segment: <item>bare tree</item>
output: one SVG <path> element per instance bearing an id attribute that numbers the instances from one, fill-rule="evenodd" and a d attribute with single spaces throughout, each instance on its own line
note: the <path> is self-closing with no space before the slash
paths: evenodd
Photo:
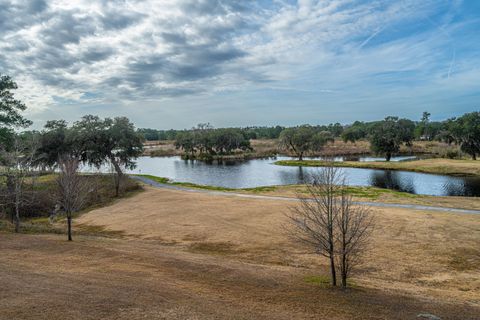
<path id="1" fill-rule="evenodd" d="M 300 204 L 291 208 L 291 212 L 288 216 L 292 226 L 288 231 L 292 238 L 309 247 L 312 251 L 329 259 L 332 286 L 337 286 L 337 270 L 340 274 L 343 288 L 347 287 L 347 279 L 353 269 L 358 263 L 364 252 L 373 224 L 369 208 L 355 204 L 347 193 L 345 182 L 345 176 L 341 168 L 326 166 L 311 176 L 313 181 L 307 185 L 307 195 L 298 195 Z"/>
<path id="2" fill-rule="evenodd" d="M 335 217 L 335 254 L 340 275 L 342 288 L 347 288 L 347 280 L 356 266 L 357 266 L 364 254 L 373 228 L 373 219 L 369 207 L 354 204 L 351 196 L 342 188 L 338 201 L 339 202 L 338 211 Z"/>
<path id="3" fill-rule="evenodd" d="M 57 178 L 58 193 L 57 196 L 57 203 L 65 213 L 67 218 L 68 234 L 68 241 L 72 241 L 72 215 L 84 206 L 88 191 L 85 179 L 79 174 L 80 160 L 75 157 L 63 156 L 58 161 L 58 165 L 60 172 Z"/>
<path id="4" fill-rule="evenodd" d="M 312 182 L 307 185 L 307 197 L 299 195 L 300 205 L 292 207 L 291 212 L 288 216 L 293 227 L 289 231 L 291 237 L 312 248 L 315 253 L 328 258 L 330 263 L 331 279 L 332 286 L 336 286 L 335 249 L 335 226 L 336 216 L 338 212 L 336 199 L 343 185 L 343 174 L 341 169 L 332 166 L 328 166 L 312 175 Z"/>
<path id="5" fill-rule="evenodd" d="M 15 231 L 17 234 L 20 230 L 20 219 L 22 207 L 34 201 L 35 192 L 33 192 L 35 183 L 36 173 L 34 166 L 36 150 L 38 146 L 38 141 L 35 135 L 31 134 L 16 135 L 13 140 L 13 145 L 10 151 L 4 153 L 3 158 L 7 165 L 3 169 L 1 173 L 6 179 L 6 189 L 3 195 L 3 202 L 5 206 L 13 210 L 12 218 L 15 225 Z M 31 188 L 27 188 L 27 181 Z"/>

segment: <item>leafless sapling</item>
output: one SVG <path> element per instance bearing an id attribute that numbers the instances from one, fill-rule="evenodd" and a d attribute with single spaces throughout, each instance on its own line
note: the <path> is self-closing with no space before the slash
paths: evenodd
<path id="1" fill-rule="evenodd" d="M 367 206 L 353 203 L 352 196 L 346 192 L 345 188 L 342 188 L 340 196 L 338 198 L 338 211 L 335 217 L 334 227 L 335 231 L 335 254 L 337 262 L 337 266 L 341 277 L 341 284 L 342 288 L 347 288 L 347 280 L 354 269 L 361 261 L 366 251 L 368 242 L 374 225 L 373 217 L 370 210 Z"/>
<path id="2" fill-rule="evenodd" d="M 307 184 L 307 196 L 299 195 L 299 205 L 293 206 L 288 216 L 292 226 L 289 232 L 292 238 L 310 247 L 315 253 L 323 256 L 329 259 L 331 276 L 331 282 L 332 286 L 337 286 L 335 260 L 335 226 L 336 216 L 338 212 L 336 200 L 343 184 L 344 176 L 341 169 L 332 166 L 328 166 L 311 175 L 312 181 Z"/>
<path id="3" fill-rule="evenodd" d="M 75 157 L 62 156 L 58 161 L 59 174 L 57 178 L 57 188 L 58 186 L 57 202 L 65 213 L 67 220 L 67 226 L 68 240 L 72 242 L 72 215 L 84 206 L 88 191 L 85 178 L 79 174 L 80 160 Z"/>

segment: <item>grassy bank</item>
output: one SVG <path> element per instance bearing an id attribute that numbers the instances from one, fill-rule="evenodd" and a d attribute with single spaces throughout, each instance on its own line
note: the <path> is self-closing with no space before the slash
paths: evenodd
<path id="1" fill-rule="evenodd" d="M 280 193 L 284 194 L 287 193 L 291 195 L 306 194 L 306 185 L 289 185 L 267 186 L 263 186 L 252 188 L 229 188 L 217 186 L 203 185 L 186 182 L 174 182 L 167 178 L 150 175 L 135 175 L 138 176 L 143 177 L 159 183 L 195 189 L 210 190 L 215 191 L 245 193 L 255 193 L 257 194 L 262 193 L 267 194 L 276 193 Z M 392 190 L 373 187 L 356 187 L 350 186 L 346 188 L 348 193 L 355 197 L 372 199 L 373 200 L 384 194 L 388 194 L 395 195 L 402 198 L 420 197 L 417 195 Z"/>
<path id="2" fill-rule="evenodd" d="M 409 171 L 425 173 L 462 176 L 480 176 L 480 161 L 468 160 L 462 160 L 438 159 L 429 159 L 400 162 L 359 162 L 355 161 L 333 162 L 328 162 L 320 160 L 305 160 L 301 161 L 295 160 L 276 161 L 275 165 L 290 166 L 319 167 L 327 165 L 332 165 L 338 167 L 363 168 Z"/>
<path id="3" fill-rule="evenodd" d="M 159 183 L 172 185 L 195 189 L 209 190 L 213 191 L 232 192 L 238 192 L 242 191 L 251 192 L 257 193 L 267 191 L 271 191 L 275 190 L 278 186 L 264 186 L 253 188 L 246 188 L 240 189 L 223 187 L 219 186 L 203 185 L 193 183 L 185 182 L 174 182 L 167 178 L 163 177 L 159 177 L 151 175 L 146 175 L 138 174 L 134 176 L 143 177 Z"/>
<path id="4" fill-rule="evenodd" d="M 435 196 L 419 195 L 388 189 L 374 187 L 348 186 L 345 190 L 357 201 L 363 201 L 398 204 L 407 204 L 444 207 L 449 208 L 458 208 L 480 210 L 480 198 L 476 197 Z M 138 175 L 159 183 L 166 184 L 194 189 L 249 194 L 284 197 L 291 198 L 308 195 L 306 185 L 288 185 L 266 186 L 239 189 L 180 182 L 173 182 L 167 178 L 148 175 Z"/>

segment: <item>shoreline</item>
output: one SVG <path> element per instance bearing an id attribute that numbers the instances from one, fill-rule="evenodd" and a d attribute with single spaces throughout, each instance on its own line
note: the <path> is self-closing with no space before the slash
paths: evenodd
<path id="1" fill-rule="evenodd" d="M 414 194 L 388 189 L 375 187 L 351 186 L 346 186 L 348 193 L 357 201 L 364 201 L 390 204 L 430 206 L 438 207 L 451 208 L 480 210 L 480 197 L 448 196 L 437 196 Z M 162 185 L 168 188 L 201 192 L 209 192 L 229 194 L 231 195 L 238 194 L 246 196 L 269 196 L 293 199 L 306 194 L 306 188 L 304 184 L 264 186 L 252 188 L 229 188 L 207 185 L 202 185 L 185 182 L 176 182 L 164 177 L 159 177 L 152 175 L 143 175 L 135 174 L 130 177 L 147 185 L 156 184 Z"/>
<path id="2" fill-rule="evenodd" d="M 307 167 L 322 167 L 330 165 L 337 167 L 351 168 L 370 169 L 417 172 L 421 173 L 443 175 L 462 177 L 480 177 L 480 161 L 476 160 L 457 160 L 438 158 L 432 158 L 430 159 L 423 159 L 407 161 L 392 161 L 388 162 L 384 161 L 373 161 L 369 162 L 353 161 L 336 161 L 330 162 L 322 160 L 281 160 L 274 163 L 275 165 L 284 166 Z"/>

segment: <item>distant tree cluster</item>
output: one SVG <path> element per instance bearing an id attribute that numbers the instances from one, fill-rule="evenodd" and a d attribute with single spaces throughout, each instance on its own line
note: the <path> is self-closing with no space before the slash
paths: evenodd
<path id="1" fill-rule="evenodd" d="M 277 139 L 282 131 L 286 127 L 278 126 L 273 127 L 255 127 L 235 128 L 238 130 L 248 139 Z M 176 140 L 178 135 L 184 134 L 186 130 L 161 130 L 146 128 L 141 128 L 137 130 L 144 138 L 147 141 L 155 141 Z"/>
<path id="2" fill-rule="evenodd" d="M 259 139 L 278 139 L 280 147 L 294 154 L 301 160 L 308 154 L 315 154 L 322 150 L 326 144 L 340 138 L 345 142 L 355 143 L 360 140 L 368 140 L 373 153 L 384 156 L 387 161 L 400 150 L 401 145 L 412 146 L 413 140 L 435 141 L 443 141 L 450 144 L 455 143 L 459 145 L 462 151 L 470 155 L 474 160 L 480 153 L 477 122 L 479 117 L 479 112 L 468 113 L 461 117 L 439 122 L 430 122 L 430 113 L 424 112 L 420 121 L 416 122 L 408 119 L 390 116 L 381 121 L 363 122 L 357 121 L 349 125 L 344 126 L 338 123 L 321 126 L 304 125 L 293 127 L 262 127 L 228 128 L 214 129 L 210 126 L 200 125 L 192 130 L 171 130 L 165 131 L 149 129 L 139 129 L 139 133 L 149 140 L 174 139 L 177 148 L 184 150 L 188 158 L 198 158 L 199 155 L 203 156 L 222 155 L 229 154 L 236 150 L 250 150 L 250 145 L 246 140 Z"/>
<path id="3" fill-rule="evenodd" d="M 141 128 L 137 130 L 140 135 L 147 141 L 158 141 L 175 140 L 176 136 L 179 131 L 171 129 L 172 130 L 161 130 L 146 128 Z"/>
<path id="4" fill-rule="evenodd" d="M 468 113 L 458 118 L 447 120 L 446 125 L 447 129 L 443 136 L 444 139 L 448 142 L 454 141 L 455 143 L 459 144 L 462 151 L 470 155 L 475 161 L 480 154 L 480 112 L 471 112 L 473 113 Z"/>
<path id="5" fill-rule="evenodd" d="M 210 159 L 215 156 L 219 156 L 232 154 L 235 150 L 251 150 L 250 141 L 242 130 L 237 128 L 226 128 L 214 129 L 210 124 L 199 124 L 198 126 L 190 130 L 182 131 L 177 134 L 175 144 L 176 148 L 184 150 L 186 159 Z"/>
<path id="6" fill-rule="evenodd" d="M 257 126 L 237 128 L 236 129 L 241 131 L 246 138 L 251 140 L 262 139 L 278 139 L 282 131 L 286 129 L 286 127 L 277 125 L 272 127 L 262 126 Z M 178 134 L 182 134 L 185 130 L 161 130 L 146 128 L 141 128 L 137 131 L 143 136 L 146 141 L 155 141 L 176 140 Z M 334 137 L 338 137 L 342 134 L 344 127 L 339 123 L 320 126 L 314 126 L 317 131 L 329 131 Z"/>
<path id="7" fill-rule="evenodd" d="M 460 147 L 462 151 L 469 155 L 475 160 L 480 153 L 480 113 L 476 112 L 468 113 L 458 118 L 453 118 L 440 122 L 434 122 L 430 121 L 430 113 L 424 112 L 422 116 L 421 121 L 417 122 L 407 119 L 400 119 L 397 117 L 388 117 L 381 121 L 367 122 L 355 122 L 351 125 L 346 127 L 341 135 L 344 142 L 354 142 L 365 139 L 370 141 L 372 152 L 385 156 L 386 160 L 389 161 L 392 155 L 398 152 L 402 144 L 411 145 L 412 141 L 417 140 L 434 141 L 432 140 L 443 141 L 450 144 L 457 143 Z"/>
<path id="8" fill-rule="evenodd" d="M 320 130 L 324 128 L 308 126 L 310 125 L 301 125 L 303 126 L 288 128 L 282 131 L 280 135 L 280 144 L 283 148 L 292 152 L 301 160 L 303 160 L 304 155 L 310 152 L 320 151 L 329 142 L 334 142 L 334 135 L 330 131 Z"/>

